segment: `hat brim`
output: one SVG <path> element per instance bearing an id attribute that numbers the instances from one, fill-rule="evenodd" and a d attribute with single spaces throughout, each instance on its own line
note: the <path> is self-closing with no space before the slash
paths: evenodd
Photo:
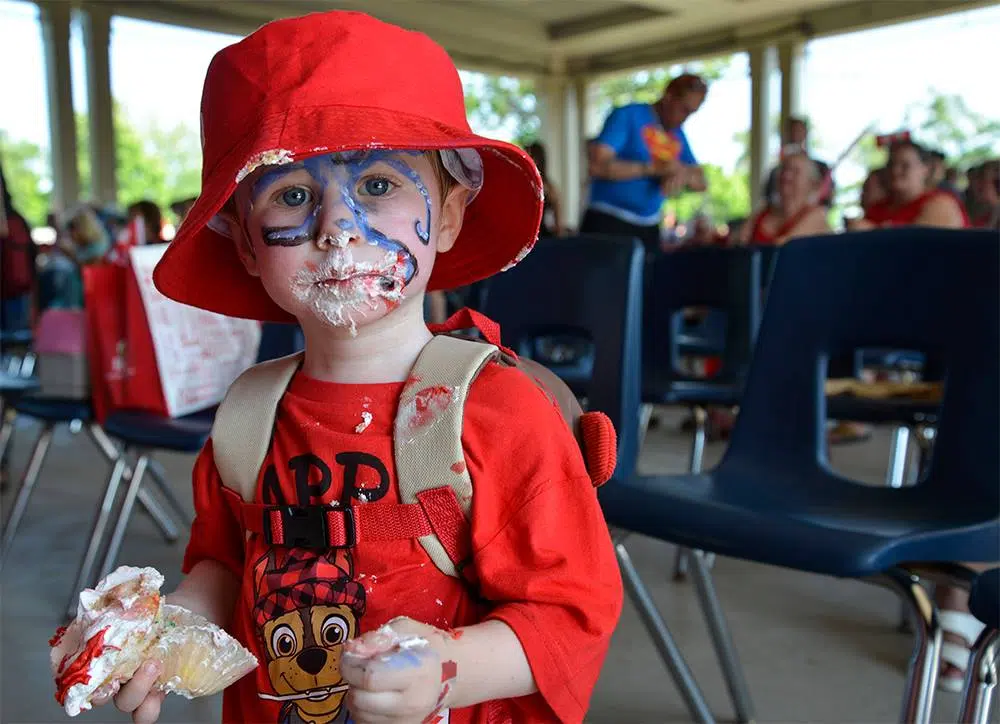
<path id="1" fill-rule="evenodd" d="M 543 210 L 542 183 L 532 159 L 518 147 L 424 118 L 375 108 L 329 106 L 292 110 L 263 119 L 253 133 L 239 140 L 214 168 L 203 171 L 202 191 L 154 272 L 154 284 L 166 296 L 176 301 L 232 317 L 281 322 L 294 319 L 270 299 L 259 280 L 248 273 L 240 260 L 234 241 L 206 226 L 234 192 L 240 179 L 255 168 L 279 157 L 298 160 L 334 152 L 373 149 L 435 150 L 449 148 L 476 148 L 481 154 L 484 170 L 484 186 L 467 209 L 461 233 L 450 251 L 438 256 L 428 286 L 429 291 L 458 288 L 491 276 L 523 259 L 536 241 Z"/>

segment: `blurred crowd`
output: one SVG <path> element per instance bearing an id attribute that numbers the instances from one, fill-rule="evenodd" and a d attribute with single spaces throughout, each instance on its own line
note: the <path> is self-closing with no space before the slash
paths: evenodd
<path id="1" fill-rule="evenodd" d="M 85 266 L 111 258 L 125 248 L 136 245 L 165 243 L 172 237 L 173 225 L 167 223 L 162 209 L 152 200 L 139 200 L 123 210 L 83 202 L 60 214 L 50 214 L 46 225 L 56 232 L 51 243 L 36 244 L 29 224 L 17 210 L 0 168 L 0 185 L 3 201 L 0 211 L 0 236 L 3 240 L 3 278 L 0 282 L 2 327 L 5 331 L 31 328 L 33 321 L 40 312 L 50 308 L 74 309 L 83 307 L 82 270 Z M 172 203 L 170 211 L 179 225 L 195 200 L 191 198 Z"/>

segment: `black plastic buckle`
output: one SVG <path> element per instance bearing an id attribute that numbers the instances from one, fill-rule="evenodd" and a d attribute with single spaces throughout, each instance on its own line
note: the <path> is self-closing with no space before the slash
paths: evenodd
<path id="1" fill-rule="evenodd" d="M 350 547 L 356 545 L 357 535 L 354 512 L 350 507 L 340 508 L 331 508 L 323 506 L 275 506 L 267 510 L 264 516 L 264 537 L 268 544 L 302 548 L 319 549 Z M 340 514 L 344 522 L 346 542 L 333 546 L 329 538 L 327 523 L 327 512 L 334 512 Z M 274 541 L 270 513 L 277 510 L 282 521 L 283 539 L 280 544 Z"/>

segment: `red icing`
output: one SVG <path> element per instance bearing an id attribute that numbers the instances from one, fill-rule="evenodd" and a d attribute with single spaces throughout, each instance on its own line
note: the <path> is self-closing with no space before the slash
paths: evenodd
<path id="1" fill-rule="evenodd" d="M 67 626 L 59 626 L 56 631 L 52 638 L 50 638 L 49 643 L 49 647 L 54 647 L 58 646 L 67 630 Z"/>
<path id="2" fill-rule="evenodd" d="M 457 676 L 457 662 L 449 660 L 442 663 L 442 682 L 446 682 L 456 678 Z"/>
<path id="3" fill-rule="evenodd" d="M 461 474 L 465 472 L 467 468 L 466 463 L 462 460 L 451 465 L 450 468 L 453 472 L 457 474 Z"/>
<path id="4" fill-rule="evenodd" d="M 444 632 L 447 636 L 453 640 L 459 640 L 464 634 L 464 630 L 446 629 L 445 628 Z"/>
<path id="5" fill-rule="evenodd" d="M 414 401 L 415 410 L 408 426 L 412 429 L 428 426 L 438 413 L 446 409 L 450 405 L 453 393 L 451 388 L 439 385 L 425 388 L 416 393 Z"/>
<path id="6" fill-rule="evenodd" d="M 83 651 L 59 676 L 56 681 L 57 690 L 55 695 L 56 701 L 63 706 L 69 690 L 72 686 L 79 684 L 88 684 L 91 678 L 89 671 L 91 663 L 107 650 L 116 648 L 104 645 L 104 640 L 108 627 L 100 631 L 87 642 Z M 65 664 L 65 659 L 60 668 Z"/>

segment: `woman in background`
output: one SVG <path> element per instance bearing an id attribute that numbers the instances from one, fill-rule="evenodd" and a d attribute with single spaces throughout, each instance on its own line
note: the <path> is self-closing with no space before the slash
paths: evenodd
<path id="1" fill-rule="evenodd" d="M 802 151 L 796 151 L 785 156 L 779 170 L 777 184 L 777 203 L 769 203 L 752 217 L 741 229 L 741 242 L 745 244 L 771 245 L 780 246 L 793 238 L 830 233 L 830 229 L 826 216 L 826 209 L 816 201 L 823 181 L 819 166 Z"/>
<path id="2" fill-rule="evenodd" d="M 76 207 L 66 216 L 61 237 L 59 242 L 61 249 L 82 266 L 102 260 L 111 251 L 111 239 L 107 229 L 93 208 L 85 204 Z"/>
<path id="3" fill-rule="evenodd" d="M 142 218 L 144 227 L 146 244 L 153 244 L 164 243 L 162 236 L 163 217 L 160 208 L 156 203 L 149 200 L 141 200 L 128 207 L 128 217 L 130 221 L 138 217 Z"/>
<path id="4" fill-rule="evenodd" d="M 952 194 L 931 186 L 929 154 L 923 147 L 909 140 L 895 142 L 890 148 L 888 171 L 888 197 L 866 210 L 865 218 L 850 225 L 850 230 L 861 230 L 881 227 L 914 225 L 947 228 L 962 228 L 968 226 L 968 220 L 962 206 Z"/>

